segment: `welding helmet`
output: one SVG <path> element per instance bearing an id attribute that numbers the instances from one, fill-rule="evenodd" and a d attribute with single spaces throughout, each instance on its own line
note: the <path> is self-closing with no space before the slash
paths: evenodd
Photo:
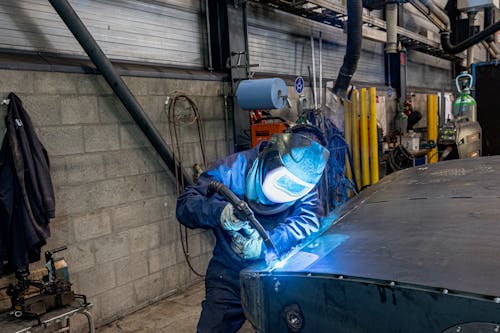
<path id="1" fill-rule="evenodd" d="M 261 204 L 277 204 L 292 203 L 301 198 L 312 190 L 316 185 L 320 179 L 327 162 L 329 154 L 328 150 L 320 144 L 305 136 L 293 133 L 274 134 L 259 155 L 247 177 L 247 188 L 254 191 L 253 195 L 254 199 L 258 199 Z M 255 189 L 251 188 L 253 182 Z"/>

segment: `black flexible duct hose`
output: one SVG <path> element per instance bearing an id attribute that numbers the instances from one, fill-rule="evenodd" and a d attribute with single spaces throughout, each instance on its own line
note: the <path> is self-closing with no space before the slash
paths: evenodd
<path id="1" fill-rule="evenodd" d="M 500 20 L 494 24 L 489 26 L 480 32 L 469 38 L 456 45 L 452 45 L 450 39 L 450 31 L 445 31 L 441 33 L 441 41 L 442 47 L 444 51 L 450 54 L 456 54 L 463 51 L 480 42 L 486 38 L 500 29 Z"/>
<path id="2" fill-rule="evenodd" d="M 333 93 L 342 98 L 346 97 L 346 91 L 349 86 L 352 77 L 356 70 L 358 62 L 360 57 L 362 41 L 362 0 L 347 0 L 347 13 L 348 17 L 347 28 L 347 42 L 346 51 L 342 66 L 339 71 L 333 90 Z"/>
<path id="3" fill-rule="evenodd" d="M 430 0 L 410 0 L 411 3 L 428 18 L 430 14 L 433 14 L 439 18 L 446 26 L 445 28 L 431 20 L 441 31 L 441 45 L 444 51 L 449 54 L 456 54 L 461 52 L 482 41 L 500 29 L 500 21 L 488 26 L 488 22 L 492 21 L 491 12 L 485 11 L 485 26 L 487 26 L 484 30 L 472 36 L 456 45 L 452 45 L 450 38 L 452 31 L 451 27 L 454 20 L 454 17 L 445 16 L 445 11 Z M 451 8 L 456 8 L 456 0 L 453 4 L 453 0 L 449 0 L 447 8 L 449 13 Z M 421 4 L 427 8 L 429 12 L 427 12 L 420 7 L 417 3 Z"/>

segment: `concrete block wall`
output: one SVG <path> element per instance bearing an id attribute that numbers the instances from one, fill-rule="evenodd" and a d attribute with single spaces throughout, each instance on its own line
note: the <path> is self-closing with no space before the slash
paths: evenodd
<path id="1" fill-rule="evenodd" d="M 45 249 L 65 245 L 69 248 L 63 254 L 69 266 L 71 278 L 76 292 L 86 294 L 95 306 L 93 312 L 99 324 L 105 323 L 185 287 L 198 278 L 189 269 L 185 262 L 180 240 L 178 223 L 175 218 L 176 190 L 174 179 L 102 77 L 94 75 L 6 70 L 0 70 L 0 97 L 5 98 L 10 91 L 15 92 L 21 99 L 32 120 L 40 139 L 48 151 L 51 163 L 51 172 L 56 195 L 56 217 L 51 223 L 52 235 Z M 165 103 L 168 96 L 178 89 L 193 98 L 198 105 L 204 122 L 208 160 L 212 162 L 227 153 L 224 125 L 223 98 L 224 82 L 126 77 L 125 80 L 165 139 L 170 142 Z M 193 265 L 203 274 L 210 259 L 214 241 L 211 231 L 189 230 L 189 242 Z M 180 129 L 181 148 L 185 165 L 190 168 L 194 162 L 202 163 L 195 127 L 183 124 Z M 6 110 L 4 105 L 0 110 L 2 120 Z M 0 126 L 0 134 L 4 133 L 3 120 Z M 181 114 L 187 112 L 180 103 Z"/>

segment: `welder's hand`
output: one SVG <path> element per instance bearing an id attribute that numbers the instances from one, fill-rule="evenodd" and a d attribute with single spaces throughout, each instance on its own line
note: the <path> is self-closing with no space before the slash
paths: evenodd
<path id="1" fill-rule="evenodd" d="M 249 226 L 249 222 L 247 221 L 243 221 L 237 218 L 234 214 L 234 207 L 229 202 L 224 208 L 221 214 L 220 221 L 221 225 L 224 230 L 233 231 L 238 231 L 243 228 L 247 228 Z"/>
<path id="2" fill-rule="evenodd" d="M 255 229 L 251 228 L 244 229 L 245 235 L 238 232 L 230 232 L 232 238 L 231 247 L 241 258 L 249 260 L 254 260 L 259 258 L 261 254 L 263 245 L 263 240 Z"/>

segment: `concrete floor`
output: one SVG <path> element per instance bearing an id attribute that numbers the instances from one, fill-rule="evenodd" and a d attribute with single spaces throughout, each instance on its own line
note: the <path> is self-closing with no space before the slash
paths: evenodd
<path id="1" fill-rule="evenodd" d="M 196 332 L 196 328 L 201 310 L 201 302 L 204 298 L 204 281 L 194 285 L 183 292 L 172 296 L 156 303 L 148 306 L 143 309 L 107 325 L 96 330 L 99 333 L 106 333 L 151 332 L 164 332 L 189 333 Z M 247 321 L 238 333 L 253 333 L 254 331 Z"/>

